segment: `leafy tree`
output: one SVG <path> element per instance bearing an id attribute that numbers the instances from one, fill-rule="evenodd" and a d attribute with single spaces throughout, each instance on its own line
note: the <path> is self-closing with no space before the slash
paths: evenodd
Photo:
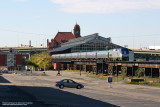
<path id="1" fill-rule="evenodd" d="M 37 58 L 37 65 L 41 68 L 50 68 L 52 65 L 51 66 L 52 58 L 49 54 L 45 53 L 40 53 L 38 57 Z"/>
<path id="2" fill-rule="evenodd" d="M 48 53 L 44 52 L 41 53 L 32 55 L 30 59 L 29 61 L 28 59 L 28 65 L 35 67 L 39 67 L 45 69 L 50 68 L 52 65 L 51 66 L 52 58 Z"/>
<path id="3" fill-rule="evenodd" d="M 27 62 L 25 58 L 23 56 L 22 59 L 22 64 L 23 66 L 27 65 Z"/>
<path id="4" fill-rule="evenodd" d="M 141 77 L 144 76 L 144 69 L 142 68 L 138 68 L 135 72 L 135 76 L 137 77 Z"/>
<path id="5" fill-rule="evenodd" d="M 39 66 L 37 65 L 30 60 L 29 60 L 27 61 L 26 61 L 28 66 L 31 68 L 35 68 Z"/>

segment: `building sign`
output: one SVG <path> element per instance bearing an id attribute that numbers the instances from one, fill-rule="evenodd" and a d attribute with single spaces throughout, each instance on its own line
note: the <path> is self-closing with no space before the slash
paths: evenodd
<path id="1" fill-rule="evenodd" d="M 7 57 L 7 66 L 10 67 L 10 66 L 14 66 L 14 54 L 8 54 Z"/>

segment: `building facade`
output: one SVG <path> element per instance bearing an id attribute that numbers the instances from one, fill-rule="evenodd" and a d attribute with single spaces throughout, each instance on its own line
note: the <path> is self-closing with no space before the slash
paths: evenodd
<path id="1" fill-rule="evenodd" d="M 20 70 L 22 66 L 22 55 L 21 54 L 7 53 L 0 53 L 0 67 L 3 67 L 8 68 L 9 71 L 18 70 Z"/>
<path id="2" fill-rule="evenodd" d="M 94 33 L 96 34 L 93 34 L 86 36 L 73 39 L 68 41 L 68 42 L 61 44 L 61 47 L 48 51 L 52 54 L 50 55 L 55 54 L 71 53 L 80 52 L 84 52 L 99 51 L 107 50 L 115 48 L 121 48 L 121 46 L 111 43 L 111 38 L 105 38 L 101 36 L 100 37 L 98 33 Z"/>
<path id="3" fill-rule="evenodd" d="M 81 27 L 77 24 L 74 26 L 73 33 L 71 32 L 58 32 L 54 38 L 50 40 L 52 41 L 50 43 L 48 39 L 47 40 L 47 50 L 51 50 L 56 48 L 61 47 L 61 44 L 67 42 L 72 39 L 74 39 L 80 37 L 81 37 L 80 28 Z"/>
<path id="4" fill-rule="evenodd" d="M 64 70 L 75 70 L 86 71 L 92 72 L 97 74 L 100 73 L 114 74 L 118 76 L 121 72 L 121 71 L 125 71 L 127 74 L 127 76 L 135 76 L 135 72 L 141 67 L 144 71 L 144 76 L 151 77 L 160 77 L 160 60 L 159 55 L 160 57 L 160 52 L 153 50 L 155 51 L 148 50 L 150 51 L 135 50 L 131 50 L 126 48 L 129 51 L 127 51 L 123 50 L 126 49 L 123 47 L 115 44 L 111 42 L 111 38 L 105 38 L 100 36 L 96 33 L 97 34 L 94 34 L 78 38 L 70 40 L 67 42 L 61 45 L 61 47 L 49 51 L 53 58 L 52 63 L 61 63 L 61 69 Z M 121 59 L 117 59 L 119 58 L 119 52 L 122 54 Z"/>

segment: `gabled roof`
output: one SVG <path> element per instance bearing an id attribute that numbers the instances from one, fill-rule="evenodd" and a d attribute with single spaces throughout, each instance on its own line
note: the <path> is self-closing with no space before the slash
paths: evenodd
<path id="1" fill-rule="evenodd" d="M 93 40 L 97 38 L 98 39 L 108 42 L 110 41 L 106 38 L 99 36 L 98 33 L 97 33 L 90 35 L 86 36 L 73 39 L 68 41 L 68 42 L 61 44 L 61 47 L 54 49 L 48 52 L 54 52 L 63 51 L 71 48 L 77 46 L 88 42 Z"/>
<path id="2" fill-rule="evenodd" d="M 102 37 L 97 34 L 99 33 L 94 33 L 96 34 L 93 34 L 86 36 L 73 39 L 68 41 L 68 42 L 61 44 L 61 47 L 70 45 L 75 44 L 80 44 L 85 43 L 89 41 L 94 40 L 96 38 L 98 38 L 104 41 L 109 42 L 107 38 Z"/>
<path id="3" fill-rule="evenodd" d="M 71 39 L 74 39 L 76 37 L 71 33 L 73 32 L 58 32 L 54 39 L 56 41 L 59 43 L 63 43 Z"/>

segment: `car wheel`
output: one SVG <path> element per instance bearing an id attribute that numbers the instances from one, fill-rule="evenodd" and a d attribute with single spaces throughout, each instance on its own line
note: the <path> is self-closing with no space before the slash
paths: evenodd
<path id="1" fill-rule="evenodd" d="M 64 87 L 64 85 L 60 85 L 59 88 L 63 89 Z"/>
<path id="2" fill-rule="evenodd" d="M 81 89 L 81 86 L 79 85 L 78 84 L 77 89 Z"/>

